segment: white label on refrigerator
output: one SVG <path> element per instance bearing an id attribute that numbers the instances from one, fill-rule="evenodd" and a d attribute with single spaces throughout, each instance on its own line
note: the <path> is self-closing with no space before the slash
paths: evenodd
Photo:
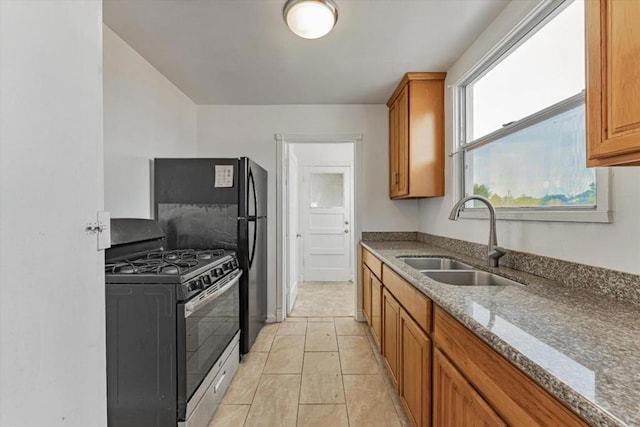
<path id="1" fill-rule="evenodd" d="M 233 187 L 233 165 L 215 165 L 215 183 L 214 185 L 216 188 L 220 187 L 224 188 L 225 187 Z"/>

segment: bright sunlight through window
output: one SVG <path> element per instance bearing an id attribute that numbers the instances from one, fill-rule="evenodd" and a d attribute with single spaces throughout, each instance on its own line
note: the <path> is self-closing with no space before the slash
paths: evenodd
<path id="1" fill-rule="evenodd" d="M 488 61 L 469 77 L 460 87 L 462 134 L 461 149 L 464 153 L 464 172 L 461 177 L 465 194 L 478 194 L 489 198 L 496 207 L 516 209 L 594 209 L 596 205 L 596 170 L 586 168 L 584 88 L 585 84 L 584 3 L 576 0 L 560 11 L 542 18 L 538 26 L 519 38 L 525 39 L 504 55 Z M 485 205 L 470 203 L 466 206 L 479 208 Z"/>

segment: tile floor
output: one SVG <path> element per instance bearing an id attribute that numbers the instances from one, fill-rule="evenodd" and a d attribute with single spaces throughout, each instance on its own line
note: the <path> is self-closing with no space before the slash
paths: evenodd
<path id="1" fill-rule="evenodd" d="M 297 426 L 342 427 L 409 426 L 396 391 L 390 381 L 366 324 L 357 323 L 350 317 L 300 317 L 287 319 L 284 323 L 267 325 L 260 333 L 251 351 L 244 359 L 209 427 L 221 427 L 262 426 L 266 427 Z"/>
<path id="2" fill-rule="evenodd" d="M 304 282 L 299 285 L 297 298 L 290 316 L 316 317 L 329 316 L 348 316 L 353 315 L 354 285 L 352 282 Z"/>

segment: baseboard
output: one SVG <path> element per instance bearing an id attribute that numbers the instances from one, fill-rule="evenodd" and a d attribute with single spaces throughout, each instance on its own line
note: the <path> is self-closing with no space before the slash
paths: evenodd
<path id="1" fill-rule="evenodd" d="M 365 322 L 366 320 L 362 311 L 363 310 L 358 310 L 357 312 L 356 310 L 356 315 L 355 317 L 356 321 L 361 322 Z"/>
<path id="2" fill-rule="evenodd" d="M 266 323 L 273 323 L 277 322 L 277 314 L 275 315 L 268 315 L 266 319 Z M 279 309 L 278 311 L 280 311 Z"/>
<path id="3" fill-rule="evenodd" d="M 282 309 L 283 308 L 277 308 L 276 311 L 275 316 L 267 316 L 269 317 L 267 318 L 272 320 L 272 324 L 274 322 L 282 322 L 284 321 L 286 316 L 285 315 Z"/>
<path id="4" fill-rule="evenodd" d="M 288 301 L 288 305 L 292 300 L 295 304 L 295 299 L 297 298 L 298 286 L 300 282 L 296 281 L 295 281 L 291 287 L 289 293 L 287 303 Z M 287 307 L 287 313 L 291 312 L 293 308 L 293 306 L 289 307 Z"/>

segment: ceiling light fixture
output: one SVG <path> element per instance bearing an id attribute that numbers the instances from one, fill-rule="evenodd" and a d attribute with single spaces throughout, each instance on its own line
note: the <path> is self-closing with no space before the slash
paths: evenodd
<path id="1" fill-rule="evenodd" d="M 338 14 L 337 7 L 333 0 L 288 0 L 285 5 L 283 11 L 283 15 L 284 19 L 291 31 L 302 38 L 311 39 L 316 39 L 322 37 L 330 32 L 337 22 Z"/>

